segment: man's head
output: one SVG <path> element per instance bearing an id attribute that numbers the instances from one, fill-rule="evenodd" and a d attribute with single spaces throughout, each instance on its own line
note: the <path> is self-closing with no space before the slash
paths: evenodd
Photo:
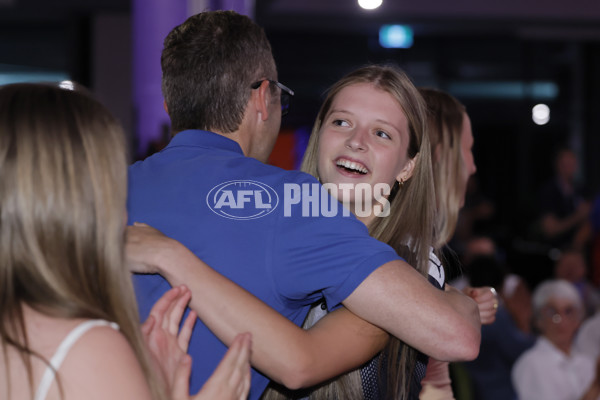
<path id="1" fill-rule="evenodd" d="M 161 58 L 162 74 L 162 89 L 172 125 L 172 131 L 176 133 L 188 129 L 199 129 L 215 131 L 219 133 L 228 133 L 236 131 L 242 122 L 252 90 L 252 84 L 263 79 L 277 80 L 277 73 L 270 45 L 263 30 L 249 18 L 231 11 L 211 11 L 194 15 L 172 30 L 165 39 Z M 273 85 L 268 85 L 272 93 L 278 93 L 278 89 Z"/>

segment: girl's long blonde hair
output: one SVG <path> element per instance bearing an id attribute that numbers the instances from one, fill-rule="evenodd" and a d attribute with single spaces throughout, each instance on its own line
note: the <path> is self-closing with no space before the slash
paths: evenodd
<path id="1" fill-rule="evenodd" d="M 462 200 L 466 189 L 466 184 L 462 178 L 464 169 L 461 146 L 461 139 L 464 116 L 467 110 L 458 100 L 449 94 L 436 89 L 426 88 L 420 88 L 419 91 L 425 100 L 428 108 L 427 130 L 432 149 L 434 182 L 436 193 L 436 210 L 434 247 L 438 250 L 448 243 L 455 232 Z"/>
<path id="2" fill-rule="evenodd" d="M 116 322 L 136 353 L 155 398 L 164 398 L 163 394 L 152 375 L 140 331 L 130 276 L 124 265 L 124 240 L 127 165 L 124 135 L 118 124 L 105 108 L 85 94 L 40 84 L 16 84 L 0 87 L 0 342 L 5 356 L 3 362 L 8 363 L 7 350 L 10 346 L 18 351 L 26 367 L 30 385 L 33 390 L 31 357 L 41 357 L 32 350 L 28 342 L 23 310 L 24 305 L 51 317 L 101 319 Z"/>
<path id="3" fill-rule="evenodd" d="M 343 88 L 356 84 L 363 83 L 372 84 L 375 88 L 391 95 L 407 118 L 409 127 L 409 136 L 408 157 L 416 159 L 412 177 L 401 185 L 395 184 L 389 197 L 390 205 L 390 216 L 375 219 L 368 228 L 371 236 L 390 245 L 409 263 L 425 276 L 428 274 L 429 255 L 433 234 L 434 209 L 435 205 L 429 140 L 425 132 L 426 109 L 424 101 L 418 91 L 405 73 L 396 67 L 387 65 L 372 65 L 355 70 L 332 86 L 317 116 L 302 164 L 302 170 L 318 177 L 318 144 L 322 123 L 326 119 L 335 98 Z M 382 388 L 388 399 L 407 399 L 416 359 L 416 350 L 394 337 L 390 337 L 388 345 L 385 350 L 387 388 Z M 362 398 L 362 390 L 360 370 L 355 370 L 333 380 L 327 382 L 310 394 L 310 399 L 333 399 Z"/>

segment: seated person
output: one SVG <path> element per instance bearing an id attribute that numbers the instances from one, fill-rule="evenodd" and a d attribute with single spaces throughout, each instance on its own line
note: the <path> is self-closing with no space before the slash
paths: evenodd
<path id="1" fill-rule="evenodd" d="M 582 248 L 589 239 L 589 228 L 587 224 L 591 206 L 589 201 L 582 196 L 582 191 L 577 184 L 576 179 L 578 168 L 578 159 L 576 154 L 572 149 L 562 148 L 557 151 L 554 161 L 555 165 L 555 176 L 544 185 L 540 194 L 540 227 L 544 240 L 549 244 L 558 248 L 565 248 L 569 247 Z"/>
<path id="2" fill-rule="evenodd" d="M 511 381 L 511 371 L 515 362 L 520 355 L 534 344 L 535 340 L 528 325 L 531 318 L 531 295 L 523 280 L 516 275 L 507 275 L 504 267 L 494 256 L 479 256 L 471 261 L 471 284 L 493 286 L 498 290 L 499 300 L 495 321 L 491 324 L 482 326 L 482 341 L 478 358 L 471 362 L 463 363 L 473 383 L 475 398 L 482 400 L 516 400 L 516 394 Z"/>
<path id="3" fill-rule="evenodd" d="M 586 260 L 583 253 L 578 250 L 566 250 L 561 253 L 555 263 L 554 272 L 555 279 L 563 279 L 572 283 L 578 291 L 582 299 L 585 311 L 584 318 L 591 316 L 600 308 L 600 292 L 587 278 L 588 269 Z"/>
<path id="4" fill-rule="evenodd" d="M 524 353 L 516 362 L 512 371 L 512 380 L 520 400 L 592 400 L 600 398 L 600 378 L 597 372 L 596 361 L 586 354 L 578 352 L 573 345 L 575 334 L 583 318 L 583 304 L 577 291 L 571 283 L 563 280 L 550 280 L 542 283 L 535 289 L 532 299 L 534 323 L 540 334 L 534 347 Z"/>
<path id="5" fill-rule="evenodd" d="M 595 315 L 584 320 L 577 334 L 575 341 L 575 348 L 580 351 L 594 358 L 600 357 L 600 312 L 597 312 Z"/>

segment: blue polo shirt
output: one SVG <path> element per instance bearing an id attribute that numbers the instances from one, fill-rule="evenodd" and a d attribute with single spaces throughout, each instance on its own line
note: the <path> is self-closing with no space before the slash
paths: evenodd
<path id="1" fill-rule="evenodd" d="M 365 225 L 347 212 L 338 212 L 333 215 L 318 204 L 339 204 L 325 193 L 313 190 L 321 187 L 315 178 L 302 172 L 282 170 L 245 156 L 237 143 L 221 135 L 205 131 L 189 130 L 178 133 L 164 150 L 129 167 L 128 222 L 145 222 L 181 242 L 213 268 L 252 293 L 297 325 L 301 325 L 312 303 L 324 297 L 331 308 L 337 306 L 372 272 L 385 263 L 399 258 L 392 248 L 370 237 Z M 211 374 L 227 348 L 199 321 L 195 326 L 189 349 L 193 362 L 190 393 L 196 393 Z M 141 320 L 146 319 L 152 306 L 171 286 L 159 275 L 135 275 L 134 282 Z M 258 399 L 268 383 L 268 378 L 253 369 L 250 399 Z"/>

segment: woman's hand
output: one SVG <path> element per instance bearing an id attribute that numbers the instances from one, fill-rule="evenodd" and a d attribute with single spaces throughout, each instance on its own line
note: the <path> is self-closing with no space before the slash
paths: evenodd
<path id="1" fill-rule="evenodd" d="M 179 327 L 182 316 L 191 297 L 189 289 L 185 286 L 181 286 L 170 289 L 154 305 L 147 320 L 142 326 L 142 332 L 154 363 L 155 369 L 159 373 L 170 396 L 174 400 L 243 400 L 247 398 L 250 386 L 250 371 L 251 337 L 250 332 L 237 335 L 231 346 L 214 372 L 201 389 L 195 396 L 189 397 L 189 379 L 191 372 L 192 358 L 186 354 L 193 327 L 197 317 L 195 312 L 191 310 L 180 331 Z"/>
<path id="2" fill-rule="evenodd" d="M 477 302 L 480 315 L 481 323 L 487 325 L 492 324 L 495 320 L 498 304 L 498 297 L 494 288 L 490 287 L 481 287 L 475 288 L 471 287 L 463 288 L 463 292 Z"/>
<path id="3" fill-rule="evenodd" d="M 249 392 L 251 379 L 250 370 L 251 342 L 251 333 L 243 333 L 236 336 L 231 346 L 211 376 L 206 382 L 198 394 L 193 397 L 194 400 L 246 400 Z"/>
<path id="4" fill-rule="evenodd" d="M 146 224 L 142 223 L 134 222 L 134 225 L 126 227 L 126 262 L 128 267 L 131 272 L 142 273 L 160 273 L 164 263 L 161 263 L 161 258 L 169 257 L 171 250 L 180 244 L 176 241 L 166 236 L 156 229 Z"/>
<path id="5" fill-rule="evenodd" d="M 142 326 L 142 333 L 151 355 L 154 366 L 168 391 L 172 393 L 178 390 L 181 383 L 181 374 L 185 373 L 180 364 L 187 362 L 186 354 L 193 327 L 197 317 L 195 312 L 191 311 L 179 331 L 179 325 L 187 304 L 191 297 L 190 291 L 184 286 L 169 289 L 154 305 L 149 316 Z M 186 392 L 188 387 L 189 371 L 186 378 Z"/>

